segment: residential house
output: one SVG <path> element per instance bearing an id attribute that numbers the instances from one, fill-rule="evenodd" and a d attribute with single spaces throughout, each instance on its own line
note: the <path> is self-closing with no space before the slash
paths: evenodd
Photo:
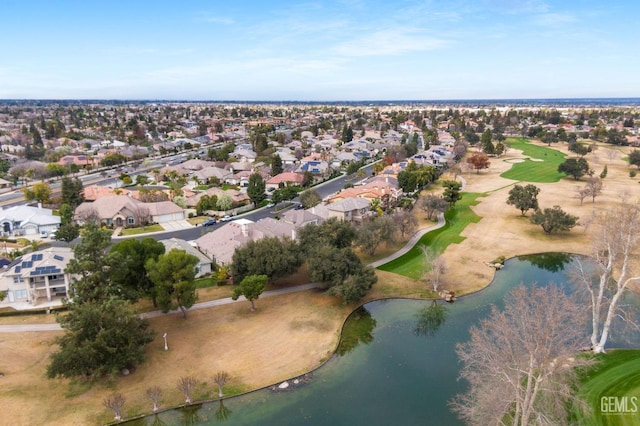
<path id="1" fill-rule="evenodd" d="M 328 212 L 328 218 L 334 217 L 341 220 L 352 222 L 355 224 L 361 224 L 364 218 L 374 213 L 370 211 L 370 202 L 364 198 L 352 197 L 353 198 L 348 198 L 326 205 Z"/>
<path id="2" fill-rule="evenodd" d="M 4 235 L 36 235 L 43 231 L 48 232 L 55 230 L 61 225 L 61 218 L 58 216 L 54 216 L 51 209 L 42 208 L 40 204 L 38 207 L 20 205 L 0 210 L 0 222 L 1 230 Z"/>
<path id="3" fill-rule="evenodd" d="M 272 177 L 266 181 L 266 189 L 272 188 L 276 189 L 282 186 L 292 185 L 293 186 L 299 186 L 303 184 L 304 178 L 304 174 L 295 172 L 284 172 Z"/>
<path id="4" fill-rule="evenodd" d="M 159 240 L 165 247 L 167 253 L 173 249 L 183 250 L 188 253 L 198 258 L 198 263 L 196 266 L 196 278 L 198 278 L 211 274 L 212 270 L 212 263 L 210 259 L 203 254 L 190 242 L 176 238 L 169 239 Z"/>
<path id="5" fill-rule="evenodd" d="M 207 182 L 211 179 L 214 179 L 220 182 L 225 182 L 233 176 L 233 171 L 229 170 L 213 166 L 214 167 L 209 167 L 203 168 L 195 172 L 192 176 L 196 178 L 202 182 Z"/>
<path id="6" fill-rule="evenodd" d="M 236 249 L 245 245 L 248 241 L 261 239 L 267 237 L 277 237 L 281 238 L 285 237 L 293 239 L 296 239 L 295 225 L 270 218 L 265 218 L 256 222 L 246 219 L 238 219 L 227 223 L 195 240 L 198 249 L 218 265 L 227 265 L 231 263 L 233 255 Z"/>
<path id="7" fill-rule="evenodd" d="M 285 212 L 282 216 L 282 221 L 293 225 L 298 228 L 311 224 L 318 225 L 324 221 L 323 217 L 315 214 L 308 210 L 302 209 L 290 209 Z"/>
<path id="8" fill-rule="evenodd" d="M 164 223 L 170 221 L 185 219 L 185 213 L 183 209 L 170 201 L 166 201 L 151 203 L 145 203 L 128 196 L 122 195 L 115 195 L 102 197 L 93 202 L 84 202 L 77 207 L 74 216 L 75 221 L 82 223 L 91 218 L 97 218 L 103 223 L 109 226 L 137 226 L 146 223 Z"/>
<path id="9" fill-rule="evenodd" d="M 71 278 L 69 274 L 64 272 L 69 260 L 73 258 L 73 252 L 71 248 L 65 247 L 52 247 L 24 255 L 16 259 L 4 268 L 4 272 L 0 273 L 0 291 L 6 292 L 7 296 L 0 306 L 7 305 L 17 309 L 28 309 L 41 304 L 48 306 L 62 305 L 62 298 L 68 297 L 70 288 Z"/>

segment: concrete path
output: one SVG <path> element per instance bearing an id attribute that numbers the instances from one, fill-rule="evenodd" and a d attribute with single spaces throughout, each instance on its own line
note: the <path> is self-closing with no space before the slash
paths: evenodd
<path id="1" fill-rule="evenodd" d="M 8 325 L 0 325 L 0 333 L 11 333 L 53 331 L 58 331 L 62 330 L 59 324 L 30 324 Z M 310 283 L 308 284 L 268 291 L 261 294 L 260 298 L 264 298 L 301 291 L 306 291 L 318 287 L 318 283 Z M 245 298 L 242 296 L 235 301 L 230 298 L 226 298 L 193 304 L 189 311 L 202 309 L 234 303 L 246 302 Z M 177 314 L 181 314 L 181 311 L 177 310 L 165 314 L 160 311 L 154 311 L 141 314 L 142 318 L 154 318 L 162 315 Z"/>
<path id="2" fill-rule="evenodd" d="M 432 231 L 440 228 L 445 225 L 445 221 L 444 214 L 440 213 L 438 216 L 438 223 L 430 227 L 422 229 L 417 232 L 411 238 L 406 244 L 406 245 L 396 252 L 384 258 L 371 263 L 370 264 L 374 269 L 393 260 L 405 254 L 415 246 L 422 236 Z"/>

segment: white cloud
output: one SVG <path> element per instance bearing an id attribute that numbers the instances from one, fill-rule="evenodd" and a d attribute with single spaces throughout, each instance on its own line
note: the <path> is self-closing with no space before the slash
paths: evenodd
<path id="1" fill-rule="evenodd" d="M 231 25 L 235 24 L 237 22 L 232 17 L 212 15 L 206 12 L 201 12 L 196 19 L 196 21 L 210 23 L 214 24 Z"/>
<path id="2" fill-rule="evenodd" d="M 353 39 L 339 44 L 333 49 L 336 54 L 349 57 L 397 55 L 414 52 L 427 51 L 445 47 L 450 44 L 448 40 L 428 36 L 414 30 L 396 29 L 390 29 L 388 30 L 383 30 L 360 36 Z"/>
<path id="3" fill-rule="evenodd" d="M 577 19 L 574 15 L 566 13 L 546 13 L 537 15 L 532 18 L 534 24 L 541 26 L 548 27 L 561 27 L 565 25 L 573 23 L 577 21 Z"/>

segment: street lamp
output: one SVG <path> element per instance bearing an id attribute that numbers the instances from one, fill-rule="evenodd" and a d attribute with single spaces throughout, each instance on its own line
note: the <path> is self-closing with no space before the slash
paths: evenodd
<path id="1" fill-rule="evenodd" d="M 167 339 L 167 335 L 166 331 L 163 335 L 164 341 L 164 350 L 167 351 L 168 349 Z"/>

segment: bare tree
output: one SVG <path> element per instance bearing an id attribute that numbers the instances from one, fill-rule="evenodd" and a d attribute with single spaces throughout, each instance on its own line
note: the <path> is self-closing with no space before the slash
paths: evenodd
<path id="1" fill-rule="evenodd" d="M 620 154 L 619 153 L 617 150 L 611 149 L 607 149 L 606 154 L 609 161 L 609 163 L 618 158 Z"/>
<path id="2" fill-rule="evenodd" d="M 111 395 L 103 400 L 103 405 L 108 408 L 113 410 L 114 415 L 114 419 L 119 422 L 122 418 L 121 413 L 123 407 L 125 403 L 125 399 L 120 393 L 116 393 Z"/>
<path id="3" fill-rule="evenodd" d="M 438 213 L 442 213 L 448 210 L 449 206 L 449 203 L 441 197 L 434 195 L 427 195 L 419 199 L 418 207 L 426 213 L 428 220 L 434 220 L 434 216 Z"/>
<path id="4" fill-rule="evenodd" d="M 192 400 L 191 399 L 191 394 L 196 385 L 197 382 L 195 378 L 191 376 L 186 376 L 180 378 L 177 383 L 177 389 L 184 393 L 185 399 L 185 404 L 191 404 Z"/>
<path id="5" fill-rule="evenodd" d="M 76 214 L 76 219 L 83 224 L 91 223 L 96 224 L 100 224 L 101 220 L 99 215 L 97 211 L 93 208 L 89 208 L 81 211 Z"/>
<path id="6" fill-rule="evenodd" d="M 150 222 L 151 216 L 149 208 L 141 205 L 142 206 L 137 206 L 134 212 L 136 224 L 140 225 L 141 226 L 145 226 Z"/>
<path id="7" fill-rule="evenodd" d="M 451 404 L 454 411 L 469 424 L 503 424 L 526 425 L 530 423 L 543 424 L 565 424 L 567 417 L 566 411 L 571 402 L 586 409 L 586 405 L 577 401 L 573 388 L 577 379 L 576 368 L 591 363 L 587 357 L 575 357 L 584 338 L 582 308 L 561 290 L 552 285 L 527 289 L 521 285 L 512 290 L 505 298 L 504 311 L 499 311 L 494 305 L 490 315 L 470 330 L 471 340 L 457 345 L 456 352 L 463 365 L 461 376 L 471 384 L 467 393 L 455 397 Z"/>
<path id="8" fill-rule="evenodd" d="M 422 250 L 424 257 L 424 263 L 425 271 L 423 274 L 424 281 L 430 284 L 434 292 L 437 292 L 441 284 L 442 277 L 446 271 L 446 264 L 444 258 L 429 247 L 423 245 L 419 248 Z"/>
<path id="9" fill-rule="evenodd" d="M 578 260 L 574 278 L 587 292 L 590 300 L 592 328 L 590 341 L 593 353 L 601 353 L 605 351 L 605 347 L 610 333 L 613 320 L 618 317 L 628 320 L 630 324 L 635 326 L 621 304 L 621 300 L 631 284 L 640 281 L 640 274 L 632 269 L 632 262 L 640 245 L 640 209 L 635 205 L 624 202 L 616 208 L 608 210 L 602 214 L 597 222 L 598 229 L 595 234 L 593 252 L 592 256 L 595 262 L 597 278 L 594 283 L 593 272 Z"/>
<path id="10" fill-rule="evenodd" d="M 579 186 L 581 187 L 576 187 L 575 192 L 576 190 L 576 197 L 580 200 L 581 206 L 583 205 L 583 201 L 589 194 L 587 188 L 585 187 Z"/>
<path id="11" fill-rule="evenodd" d="M 602 191 L 603 187 L 603 183 L 601 178 L 597 176 L 592 176 L 588 178 L 588 179 L 584 188 L 586 192 L 586 194 L 592 198 L 592 203 L 594 203 L 596 198 Z"/>
<path id="12" fill-rule="evenodd" d="M 218 387 L 218 394 L 219 398 L 223 398 L 223 394 L 222 390 L 229 378 L 229 374 L 228 373 L 224 371 L 219 371 L 221 372 L 217 372 L 213 379 L 216 384 Z"/>
<path id="13" fill-rule="evenodd" d="M 403 239 L 407 235 L 412 235 L 416 230 L 418 226 L 418 222 L 416 217 L 411 211 L 403 209 L 399 209 L 393 214 L 392 218 L 396 223 L 401 234 Z"/>
<path id="14" fill-rule="evenodd" d="M 158 411 L 160 399 L 162 398 L 163 394 L 162 390 L 157 386 L 153 386 L 155 387 L 148 388 L 146 391 L 146 395 L 148 399 L 152 402 L 153 406 L 153 410 L 154 412 Z"/>

